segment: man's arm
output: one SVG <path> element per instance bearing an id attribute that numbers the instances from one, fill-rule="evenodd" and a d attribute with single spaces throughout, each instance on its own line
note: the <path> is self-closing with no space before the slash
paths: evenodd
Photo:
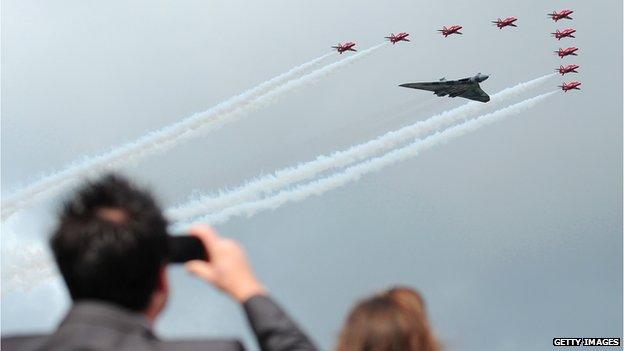
<path id="1" fill-rule="evenodd" d="M 285 312 L 270 297 L 261 295 L 256 295 L 247 300 L 243 305 L 245 311 L 249 322 L 256 336 L 262 351 L 282 350 L 311 351 L 316 349 L 315 345 L 311 341 Z"/>
<path id="2" fill-rule="evenodd" d="M 262 351 L 310 351 L 317 350 L 315 346 L 282 309 L 268 296 L 265 288 L 255 276 L 242 247 L 233 240 L 221 237 L 211 228 L 206 226 L 196 226 L 192 228 L 191 233 L 201 239 L 208 253 L 209 261 L 190 261 L 186 266 L 190 272 L 214 285 L 242 304 Z"/>

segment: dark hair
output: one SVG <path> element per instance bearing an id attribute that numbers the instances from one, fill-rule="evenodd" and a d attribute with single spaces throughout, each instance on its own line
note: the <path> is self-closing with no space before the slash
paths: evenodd
<path id="1" fill-rule="evenodd" d="M 146 309 L 158 282 L 160 271 L 166 262 L 167 250 L 166 220 L 153 197 L 146 191 L 137 188 L 125 179 L 115 175 L 107 175 L 80 188 L 75 195 L 65 202 L 58 225 L 51 238 L 50 243 L 56 262 L 74 301 L 88 299 L 100 300 L 116 304 L 131 310 L 140 311 Z"/>
<path id="2" fill-rule="evenodd" d="M 415 290 L 404 287 L 396 287 L 359 302 L 351 311 L 341 332 L 336 351 L 440 351 L 440 346 L 429 325 L 423 299 Z"/>

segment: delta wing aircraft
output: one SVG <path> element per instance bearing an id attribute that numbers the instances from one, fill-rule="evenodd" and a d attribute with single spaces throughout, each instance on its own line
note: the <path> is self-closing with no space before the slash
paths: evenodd
<path id="1" fill-rule="evenodd" d="M 410 83 L 402 84 L 399 86 L 409 88 L 431 91 L 436 95 L 441 97 L 445 96 L 454 97 L 459 97 L 482 102 L 486 102 L 490 101 L 490 96 L 482 90 L 479 84 L 489 78 L 489 76 L 479 73 L 472 77 L 455 80 L 447 80 L 443 78 L 438 81 L 430 82 Z"/>

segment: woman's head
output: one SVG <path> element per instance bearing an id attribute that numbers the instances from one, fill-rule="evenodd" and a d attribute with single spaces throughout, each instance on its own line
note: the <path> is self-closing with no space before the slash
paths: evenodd
<path id="1" fill-rule="evenodd" d="M 402 287 L 396 287 L 359 302 L 350 313 L 342 330 L 338 344 L 337 351 L 439 351 L 439 346 L 429 326 L 423 301 L 420 295 L 413 289 Z"/>

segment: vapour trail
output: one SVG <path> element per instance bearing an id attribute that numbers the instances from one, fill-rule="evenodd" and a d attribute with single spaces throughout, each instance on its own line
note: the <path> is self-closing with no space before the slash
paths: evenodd
<path id="1" fill-rule="evenodd" d="M 216 214 L 207 216 L 202 219 L 212 224 L 224 223 L 233 217 L 244 215 L 251 216 L 263 210 L 275 209 L 289 202 L 301 201 L 312 195 L 321 195 L 326 192 L 357 180 L 366 174 L 378 171 L 387 166 L 406 159 L 416 156 L 422 151 L 444 143 L 502 119 L 521 112 L 542 101 L 557 92 L 555 91 L 531 98 L 518 103 L 454 126 L 433 134 L 422 140 L 417 140 L 403 148 L 395 149 L 382 156 L 365 161 L 350 167 L 341 172 L 290 189 L 282 191 L 271 197 L 230 207 Z M 39 282 L 57 276 L 51 260 L 39 246 L 31 244 L 24 244 L 12 248 L 11 252 L 24 256 L 20 259 L 13 257 L 9 261 L 14 262 L 12 266 L 4 268 L 2 274 L 3 287 L 9 290 L 23 290 Z M 191 223 L 177 223 L 181 229 Z"/>
<path id="2" fill-rule="evenodd" d="M 215 214 L 203 217 L 198 221 L 204 221 L 213 224 L 223 223 L 236 216 L 245 216 L 249 217 L 263 210 L 275 209 L 286 203 L 300 201 L 314 195 L 320 195 L 328 191 L 358 180 L 366 174 L 381 170 L 385 167 L 403 160 L 416 156 L 422 151 L 449 141 L 485 126 L 521 112 L 548 98 L 558 91 L 555 91 L 536 96 L 465 122 L 435 133 L 421 140 L 417 140 L 403 147 L 395 149 L 381 156 L 367 160 L 347 168 L 341 172 L 294 187 L 288 190 L 283 190 L 272 196 L 259 200 L 244 203 L 227 208 Z M 179 226 L 185 226 L 191 223 L 180 223 Z"/>
<path id="3" fill-rule="evenodd" d="M 2 268 L 1 285 L 0 295 L 12 291 L 27 291 L 35 287 L 37 283 L 42 283 L 58 276 L 58 272 L 55 267 L 52 258 L 40 245 L 30 244 L 21 244 L 14 247 Z"/>
<path id="4" fill-rule="evenodd" d="M 280 79 L 281 86 L 277 83 L 270 86 L 263 83 L 262 91 L 257 90 L 259 86 L 247 92 L 248 93 L 255 91 L 254 98 L 250 101 L 256 103 L 250 108 L 228 108 L 232 114 L 250 111 L 275 101 L 287 92 L 304 86 L 337 71 L 342 67 L 346 67 L 360 59 L 365 57 L 386 44 L 383 43 L 349 56 L 341 60 L 318 69 L 297 79 Z M 25 195 L 19 198 L 14 197 L 2 205 L 2 220 L 19 210 L 25 207 L 34 200 L 56 192 L 82 178 L 97 174 L 96 172 L 115 168 L 100 161 L 100 166 L 94 170 L 88 169 L 85 165 L 79 164 L 44 179 L 25 189 L 17 195 Z M 48 278 L 54 275 L 49 260 L 43 259 L 30 260 L 26 259 L 21 266 L 8 270 L 2 279 L 11 282 L 11 286 L 22 286 L 28 282 L 34 282 L 38 279 Z M 195 123 L 188 123 L 189 128 L 188 132 L 194 132 L 197 127 L 198 123 L 190 120 L 195 119 L 196 115 L 185 119 Z M 101 159 L 112 156 L 116 149 L 97 158 Z M 315 65 L 330 54 L 327 54 L 314 60 Z M 163 143 L 155 145 L 162 150 L 168 144 Z M 142 138 L 134 144 L 149 137 L 153 134 L 160 134 L 156 132 Z M 94 161 L 86 160 L 91 165 L 98 165 Z M 18 276 L 29 277 L 17 281 Z M 299 74 L 304 70 L 299 65 Z M 46 187 L 57 187 L 54 189 L 46 189 Z M 274 92 L 276 86 L 281 88 Z M 225 102 L 215 107 L 216 108 L 225 104 Z M 121 147 L 129 147 L 129 143 Z M 311 69 L 310 64 L 305 70 Z M 169 130 L 172 126 L 162 130 Z M 30 190 L 26 194 L 24 190 Z M 276 81 L 277 77 L 271 80 Z M 185 136 L 180 133 L 180 137 Z M 53 192 L 45 192 L 49 190 Z"/>
<path id="5" fill-rule="evenodd" d="M 52 174 L 41 179 L 9 196 L 2 204 L 0 218 L 4 220 L 17 211 L 23 209 L 33 201 L 53 196 L 66 187 L 82 179 L 115 169 L 123 164 L 155 152 L 161 152 L 173 146 L 186 138 L 194 136 L 200 131 L 205 132 L 212 130 L 237 119 L 242 115 L 263 106 L 269 105 L 287 92 L 304 86 L 328 75 L 368 55 L 385 44 L 383 43 L 357 53 L 301 76 L 305 72 L 316 66 L 333 53 L 328 53 L 322 56 L 288 71 L 241 94 L 227 100 L 206 111 L 195 114 L 177 123 L 148 134 L 133 142 L 127 143 L 108 152 L 71 165 L 63 170 Z"/>
<path id="6" fill-rule="evenodd" d="M 556 74 L 549 74 L 505 89 L 491 96 L 491 103 L 487 104 L 476 102 L 471 102 L 395 131 L 389 132 L 372 140 L 329 155 L 320 155 L 314 160 L 291 167 L 285 168 L 274 173 L 251 181 L 244 185 L 230 191 L 224 192 L 214 197 L 209 195 L 201 196 L 197 199 L 167 210 L 167 217 L 173 221 L 180 221 L 218 211 L 237 204 L 256 199 L 287 186 L 302 181 L 311 179 L 321 173 L 330 169 L 342 168 L 398 146 L 419 136 L 436 130 L 466 118 L 470 115 L 488 107 L 492 103 L 501 103 L 530 90 L 545 82 Z"/>

